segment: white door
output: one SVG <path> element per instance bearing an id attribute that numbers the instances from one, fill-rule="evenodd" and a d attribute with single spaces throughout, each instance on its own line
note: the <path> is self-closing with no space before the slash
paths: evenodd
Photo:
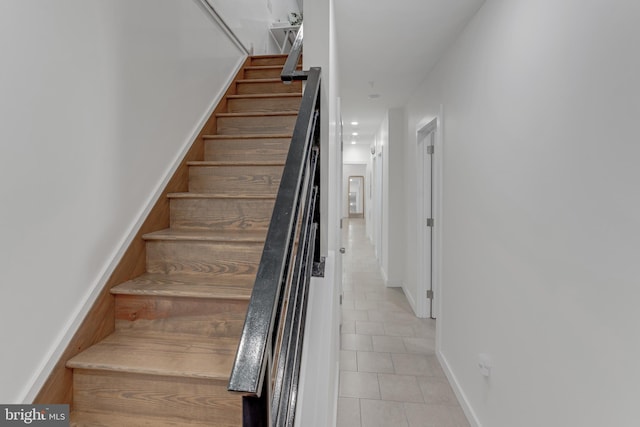
<path id="1" fill-rule="evenodd" d="M 434 257 L 434 230 L 435 224 L 439 219 L 434 216 L 434 157 L 436 125 L 437 121 L 433 120 L 426 125 L 418 129 L 417 135 L 419 156 L 418 165 L 418 181 L 417 185 L 418 195 L 418 219 L 420 232 L 418 236 L 418 259 L 419 269 L 418 274 L 419 280 L 418 295 L 420 295 L 418 309 L 420 317 L 436 318 L 436 298 L 438 298 L 433 277 Z"/>

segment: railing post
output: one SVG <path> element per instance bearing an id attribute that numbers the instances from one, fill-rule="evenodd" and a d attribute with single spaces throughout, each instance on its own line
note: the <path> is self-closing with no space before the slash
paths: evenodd
<path id="1" fill-rule="evenodd" d="M 260 396 L 243 396 L 243 427 L 270 427 L 270 387 L 267 387 L 269 377 L 266 372 Z"/>

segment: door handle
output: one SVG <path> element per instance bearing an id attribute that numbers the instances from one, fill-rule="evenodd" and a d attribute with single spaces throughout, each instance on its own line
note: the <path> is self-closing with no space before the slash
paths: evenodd
<path id="1" fill-rule="evenodd" d="M 341 249 L 339 250 L 341 254 L 344 254 L 346 251 L 344 247 L 341 247 L 343 248 L 339 248 Z"/>

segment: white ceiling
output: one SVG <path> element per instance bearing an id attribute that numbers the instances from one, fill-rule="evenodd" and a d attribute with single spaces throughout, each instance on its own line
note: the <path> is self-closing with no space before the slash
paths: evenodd
<path id="1" fill-rule="evenodd" d="M 405 105 L 412 92 L 424 79 L 431 68 L 435 65 L 442 54 L 484 2 L 484 0 L 396 0 L 392 2 L 364 0 L 335 0 L 335 15 L 340 81 L 340 92 L 345 144 L 352 141 L 352 132 L 358 132 L 356 142 L 370 144 L 381 123 L 387 109 Z M 352 120 L 360 123 L 355 127 L 351 125 Z M 380 97 L 371 99 L 371 95 Z"/>

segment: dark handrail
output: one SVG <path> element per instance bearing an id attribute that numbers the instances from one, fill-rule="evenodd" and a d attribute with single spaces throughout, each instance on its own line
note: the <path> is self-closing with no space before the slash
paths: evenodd
<path id="1" fill-rule="evenodd" d="M 296 70 L 302 53 L 303 43 L 303 23 L 297 33 L 296 37 L 282 71 L 281 76 L 281 80 L 286 83 L 296 80 L 306 80 L 308 75 L 307 71 Z"/>
<path id="2" fill-rule="evenodd" d="M 319 220 L 319 208 L 316 202 L 319 192 L 319 136 L 320 68 L 312 68 L 305 74 L 308 78 L 293 135 L 265 244 L 257 274 L 228 388 L 230 391 L 243 393 L 244 425 L 292 425 L 295 407 L 309 281 L 314 267 L 314 261 L 320 256 L 316 249 L 316 236 Z"/>

